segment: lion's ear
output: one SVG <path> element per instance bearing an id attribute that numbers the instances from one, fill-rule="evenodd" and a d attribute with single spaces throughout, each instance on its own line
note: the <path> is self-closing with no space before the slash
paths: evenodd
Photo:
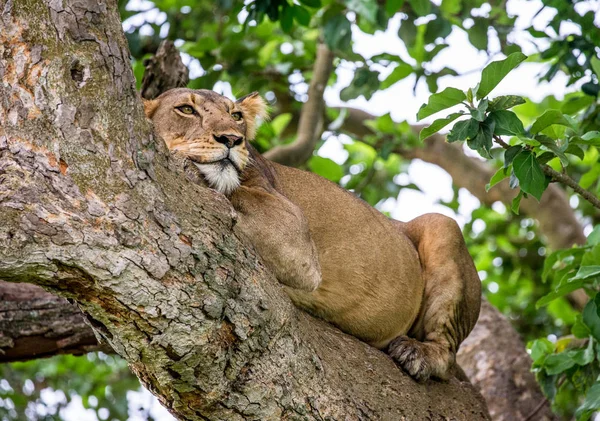
<path id="1" fill-rule="evenodd" d="M 142 98 L 145 114 L 147 118 L 151 119 L 153 116 L 157 108 L 158 108 L 159 102 L 158 100 L 147 100 L 143 98 Z"/>
<path id="2" fill-rule="evenodd" d="M 247 131 L 246 136 L 248 140 L 253 140 L 256 133 L 257 125 L 257 118 L 264 120 L 268 118 L 267 105 L 266 101 L 256 92 L 254 92 L 241 98 L 236 101 L 242 110 L 247 127 Z"/>

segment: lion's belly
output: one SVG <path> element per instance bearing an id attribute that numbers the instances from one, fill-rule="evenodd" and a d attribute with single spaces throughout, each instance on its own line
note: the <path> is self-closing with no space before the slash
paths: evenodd
<path id="1" fill-rule="evenodd" d="M 418 254 L 412 243 L 388 218 L 337 186 L 314 175 L 293 169 L 277 166 L 278 172 L 281 176 L 284 194 L 302 210 L 308 221 L 311 235 L 318 251 L 323 280 L 318 289 L 311 293 L 285 288 L 296 305 L 336 325 L 341 329 L 375 346 L 383 347 L 396 336 L 407 333 L 418 315 L 423 297 L 424 286 Z"/>
<path id="2" fill-rule="evenodd" d="M 342 330 L 378 347 L 383 347 L 396 336 L 407 333 L 417 317 L 421 304 L 423 285 L 419 268 L 412 265 L 400 267 L 398 259 L 386 259 L 387 256 L 379 256 L 376 250 L 362 250 L 354 245 L 341 245 L 335 250 L 322 250 L 317 242 L 323 279 L 319 288 L 311 293 L 285 288 L 296 305 L 336 325 Z"/>

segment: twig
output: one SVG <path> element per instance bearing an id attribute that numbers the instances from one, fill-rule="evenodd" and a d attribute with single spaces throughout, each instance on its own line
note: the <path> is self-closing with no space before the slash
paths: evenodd
<path id="1" fill-rule="evenodd" d="M 320 137 L 322 128 L 324 107 L 323 93 L 333 69 L 333 61 L 334 55 L 323 43 L 318 46 L 314 69 L 308 92 L 308 100 L 302 107 L 298 129 L 298 134 L 296 139 L 292 144 L 281 146 L 277 146 L 263 154 L 266 158 L 279 163 L 290 166 L 297 166 L 307 161 L 313 153 L 314 148 Z"/>
<path id="2" fill-rule="evenodd" d="M 570 187 L 595 207 L 600 209 L 600 199 L 585 189 L 575 182 L 571 177 L 566 174 L 558 172 L 553 169 L 547 165 L 543 165 L 542 168 L 543 172 L 554 180 L 559 182 Z"/>
<path id="3" fill-rule="evenodd" d="M 559 182 L 571 188 L 582 197 L 595 207 L 600 209 L 600 199 L 582 187 L 568 175 L 564 173 L 561 173 L 544 164 L 541 167 L 543 172 L 555 181 Z M 492 136 L 496 142 L 505 149 L 511 147 L 497 135 Z"/>
<path id="4" fill-rule="evenodd" d="M 549 402 L 547 398 L 544 398 L 531 412 L 523 421 L 528 421 L 532 419 L 538 413 L 540 409 L 544 407 L 544 405 L 548 403 Z"/>

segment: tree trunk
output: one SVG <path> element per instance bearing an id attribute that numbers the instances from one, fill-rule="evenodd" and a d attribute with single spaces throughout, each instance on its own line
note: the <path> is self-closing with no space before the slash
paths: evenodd
<path id="1" fill-rule="evenodd" d="M 134 89 L 133 76 L 115 2 L 88 0 L 0 0 L 0 102 L 0 279 L 38 284 L 57 294 L 74 300 L 90 321 L 96 334 L 129 362 L 130 368 L 176 417 L 183 420 L 220 419 L 236 420 L 303 419 L 488 419 L 484 402 L 467 381 L 415 383 L 381 352 L 294 308 L 253 252 L 236 237 L 236 214 L 223 196 L 183 178 L 182 164 L 170 158 L 161 140 L 154 138 Z"/>

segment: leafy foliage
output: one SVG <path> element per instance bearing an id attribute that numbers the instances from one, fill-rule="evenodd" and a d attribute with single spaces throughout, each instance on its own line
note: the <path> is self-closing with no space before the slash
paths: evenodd
<path id="1" fill-rule="evenodd" d="M 62 420 L 64 411 L 74 399 L 80 400 L 84 408 L 92 410 L 99 419 L 111 419 L 128 420 L 128 402 L 125 398 L 127 391 L 140 389 L 140 382 L 129 370 L 125 361 L 117 356 L 112 356 L 99 353 L 91 353 L 86 356 L 78 357 L 67 355 L 21 363 L 6 364 L 0 365 L 0 418 L 4 421 L 45 421 Z M 150 421 L 152 417 L 146 417 Z"/>
<path id="2" fill-rule="evenodd" d="M 502 180 L 507 173 L 506 168 L 510 168 L 511 188 L 521 188 L 513 203 L 514 212 L 518 212 L 521 198 L 530 195 L 539 200 L 552 179 L 545 174 L 544 165 L 553 159 L 557 159 L 562 168 L 570 164 L 569 155 L 579 158 L 585 157 L 585 152 L 597 138 L 596 131 L 584 131 L 597 126 L 591 126 L 585 117 L 578 122 L 576 118 L 556 109 L 546 109 L 527 130 L 523 123 L 511 108 L 525 104 L 525 98 L 512 95 L 488 99 L 487 97 L 502 80 L 526 58 L 523 54 L 518 52 L 510 55 L 505 59 L 491 63 L 482 70 L 482 78 L 474 96 L 472 88 L 464 92 L 454 88 L 447 88 L 440 93 L 431 96 L 428 103 L 422 106 L 417 117 L 421 119 L 459 104 L 463 104 L 465 108 L 464 115 L 471 115 L 469 119 L 455 123 L 447 138 L 448 142 L 466 141 L 469 148 L 478 151 L 483 158 L 490 158 L 494 141 L 506 149 L 504 170 L 495 174 L 490 187 Z M 459 117 L 457 112 L 438 120 L 422 130 L 420 138 L 428 137 Z M 500 136 L 511 136 L 509 144 L 502 140 Z M 473 96 L 480 101 L 475 105 Z"/>

